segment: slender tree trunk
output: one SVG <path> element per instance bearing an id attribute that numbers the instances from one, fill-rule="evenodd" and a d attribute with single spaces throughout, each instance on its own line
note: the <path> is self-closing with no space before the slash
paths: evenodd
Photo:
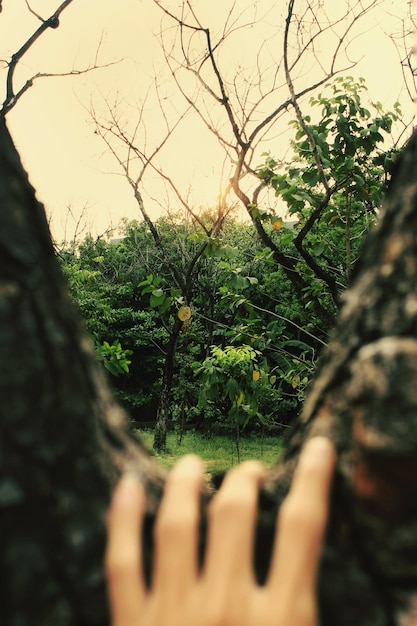
<path id="1" fill-rule="evenodd" d="M 164 480 L 163 472 L 130 436 L 124 414 L 113 400 L 87 338 L 69 300 L 48 233 L 45 216 L 30 187 L 3 121 L 0 125 L 0 529 L 3 540 L 0 577 L 0 621 L 8 626 L 94 626 L 108 623 L 102 568 L 104 539 L 103 518 L 111 489 L 120 472 L 129 468 L 140 475 L 149 494 L 144 544 L 148 574 L 152 551 L 151 531 Z M 270 558 L 276 511 L 286 493 L 300 449 L 307 439 L 317 433 L 327 434 L 337 445 L 339 460 L 320 582 L 321 625 L 326 626 L 383 626 L 400 624 L 400 614 L 408 615 L 417 590 L 417 136 L 404 152 L 379 225 L 368 240 L 332 341 L 324 356 L 301 417 L 289 438 L 283 460 L 270 473 L 260 498 L 255 565 L 258 578 L 264 579 Z M 405 616 L 400 626 L 414 623 Z"/>
<path id="2" fill-rule="evenodd" d="M 346 273 L 345 271 L 346 284 L 350 285 L 350 279 L 352 267 L 352 253 L 351 230 L 351 198 L 349 194 L 346 194 L 346 199 L 345 226 L 346 255 Z"/>
<path id="3" fill-rule="evenodd" d="M 172 329 L 165 358 L 162 388 L 157 410 L 157 415 L 154 433 L 153 446 L 154 452 L 163 452 L 166 448 L 167 426 L 169 420 L 170 414 L 171 396 L 175 363 L 175 358 L 179 335 L 182 327 L 182 322 L 177 318 L 175 318 L 173 329 Z"/>

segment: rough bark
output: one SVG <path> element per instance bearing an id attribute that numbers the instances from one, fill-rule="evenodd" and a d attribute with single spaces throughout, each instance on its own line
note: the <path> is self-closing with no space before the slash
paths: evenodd
<path id="1" fill-rule="evenodd" d="M 7 540 L 2 550 L 0 597 L 1 622 L 13 626 L 71 626 L 107 624 L 107 617 L 102 568 L 104 538 L 103 517 L 113 483 L 123 469 L 136 470 L 146 484 L 149 496 L 145 543 L 148 567 L 152 552 L 151 529 L 164 478 L 162 471 L 130 437 L 126 418 L 113 400 L 75 311 L 70 304 L 51 244 L 42 208 L 36 200 L 2 120 L 0 127 L 0 391 L 1 395 L 0 446 L 0 531 Z M 378 626 L 398 623 L 400 613 L 408 611 L 417 583 L 417 284 L 417 138 L 413 139 L 404 153 L 379 224 L 367 242 L 354 284 L 348 294 L 332 342 L 324 356 L 299 422 L 289 438 L 284 460 L 272 470 L 260 500 L 255 570 L 262 581 L 268 564 L 276 510 L 286 493 L 301 445 L 313 434 L 324 433 L 333 438 L 340 456 L 333 493 L 331 515 L 320 584 L 321 621 L 323 625 Z"/>
<path id="2" fill-rule="evenodd" d="M 130 437 L 125 416 L 112 398 L 101 370 L 97 364 L 89 341 L 70 302 L 51 242 L 43 209 L 38 202 L 23 170 L 2 118 L 0 124 L 0 521 L 2 543 L 0 583 L 0 622 L 9 626 L 106 624 L 107 614 L 102 571 L 102 559 L 104 539 L 103 519 L 111 488 L 121 470 L 129 467 L 146 476 L 151 508 L 157 502 L 162 483 L 162 472 Z"/>
<path id="3" fill-rule="evenodd" d="M 378 225 L 366 241 L 351 289 L 346 293 L 344 306 L 330 344 L 324 355 L 300 419 L 288 443 L 283 464 L 276 468 L 270 478 L 270 492 L 277 500 L 290 475 L 301 446 L 306 439 L 315 434 L 326 434 L 335 442 L 339 456 L 338 471 L 321 583 L 322 624 L 354 624 L 380 626 L 401 623 L 412 624 L 412 608 L 417 588 L 417 137 L 413 136 L 399 162 Z"/>

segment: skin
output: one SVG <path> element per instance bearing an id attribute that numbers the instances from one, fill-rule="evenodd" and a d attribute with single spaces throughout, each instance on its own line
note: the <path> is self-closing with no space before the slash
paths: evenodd
<path id="1" fill-rule="evenodd" d="M 203 464 L 197 457 L 187 456 L 180 460 L 168 478 L 155 529 L 156 547 L 152 588 L 146 589 L 142 567 L 140 536 L 146 504 L 144 490 L 134 478 L 127 476 L 122 478 L 115 490 L 108 516 L 108 542 L 106 556 L 106 571 L 113 626 L 316 626 L 318 622 L 316 594 L 316 584 L 328 512 L 328 499 L 335 462 L 335 453 L 331 443 L 325 438 L 317 437 L 310 440 L 302 451 L 289 494 L 280 508 L 273 556 L 267 583 L 261 587 L 255 581 L 252 563 L 253 540 L 259 488 L 264 476 L 264 469 L 259 463 L 252 461 L 244 463 L 228 473 L 220 489 L 210 504 L 208 514 L 208 540 L 203 570 L 199 572 L 197 564 L 197 534 L 199 515 L 199 497 L 203 476 Z"/>

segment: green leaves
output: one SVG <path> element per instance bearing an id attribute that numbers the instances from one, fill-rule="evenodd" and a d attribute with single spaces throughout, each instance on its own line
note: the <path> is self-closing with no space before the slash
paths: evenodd
<path id="1" fill-rule="evenodd" d="M 302 236 L 297 239 L 298 231 L 289 232 L 284 228 L 273 235 L 277 246 L 288 246 L 296 242 L 294 253 L 301 256 L 303 260 L 297 266 L 306 281 L 311 282 L 302 267 L 326 279 L 321 289 L 330 294 L 333 302 L 337 302 L 335 284 L 342 290 L 354 264 L 363 234 L 369 229 L 380 206 L 395 160 L 396 152 L 393 148 L 385 149 L 383 144 L 401 114 L 400 106 L 396 102 L 392 111 L 385 112 L 380 103 L 364 105 L 362 101 L 367 98 L 367 90 L 363 79 L 356 80 L 352 77 L 338 77 L 320 93 L 310 99 L 312 114 L 304 117 L 303 124 L 298 119 L 290 122 L 294 130 L 293 155 L 289 163 L 283 166 L 266 153 L 265 163 L 258 170 L 259 177 L 268 184 L 285 204 L 289 215 L 296 216 L 303 229 Z M 263 218 L 264 223 L 269 218 L 273 229 L 275 216 L 269 214 Z M 308 299 L 312 307 L 315 301 Z"/>
<path id="2" fill-rule="evenodd" d="M 164 282 L 161 277 L 155 277 L 152 275 L 148 275 L 146 279 L 137 285 L 142 288 L 141 293 L 143 295 L 150 294 L 150 305 L 153 309 L 157 309 L 160 314 L 162 315 L 168 311 L 173 303 L 182 304 L 181 292 L 182 293 L 180 289 L 172 288 L 164 290 L 160 285 Z"/>
<path id="3" fill-rule="evenodd" d="M 285 342 L 300 332 L 282 317 L 288 317 L 302 327 L 315 322 L 311 312 L 305 314 L 304 305 L 298 301 L 281 269 L 277 270 L 271 249 L 264 248 L 254 235 L 252 225 L 230 220 L 220 238 L 212 239 L 218 250 L 213 256 L 205 256 L 193 286 L 191 323 L 187 318 L 179 335 L 172 394 L 172 417 L 179 425 L 188 420 L 193 426 L 210 430 L 228 430 L 234 434 L 237 422 L 239 426 L 289 422 L 296 411 L 300 387 L 294 389 L 278 371 L 286 372 L 297 367 L 293 360 L 302 349 L 298 346 L 285 348 Z M 68 254 L 65 270 L 71 281 L 76 299 L 95 338 L 97 349 L 104 366 L 113 375 L 112 386 L 134 419 L 152 419 L 160 391 L 165 352 L 169 339 L 169 330 L 187 310 L 187 305 L 153 242 L 145 239 L 145 226 L 132 224 L 127 225 L 125 240 L 115 244 L 86 239 L 75 254 Z M 188 224 L 183 225 L 185 236 L 174 241 L 169 223 L 166 228 L 167 249 L 183 275 L 189 261 L 207 240 L 207 234 L 197 232 L 190 237 Z M 275 239 L 290 245 L 294 232 L 284 224 L 274 232 Z M 207 355 L 207 345 L 216 344 L 220 351 L 208 353 L 209 361 L 202 367 Z M 272 231 L 274 221 L 280 224 L 279 218 L 267 218 Z M 275 312 L 281 315 L 279 319 L 272 318 Z"/>
<path id="4" fill-rule="evenodd" d="M 195 373 L 200 379 L 202 386 L 199 398 L 199 406 L 203 408 L 213 401 L 220 400 L 227 401 L 227 418 L 233 422 L 237 420 L 243 426 L 247 425 L 250 419 L 258 414 L 258 405 L 263 386 L 269 384 L 265 363 L 260 367 L 262 361 L 261 352 L 248 345 L 244 344 L 239 346 L 228 345 L 224 348 L 217 346 L 211 346 L 210 350 L 211 354 L 202 364 L 198 363 L 193 364 Z"/>
<path id="5" fill-rule="evenodd" d="M 308 169 L 302 173 L 301 177 L 303 181 L 303 182 L 312 187 L 314 187 L 319 181 L 319 174 L 317 170 L 315 169 Z"/>
<path id="6" fill-rule="evenodd" d="M 362 106 L 361 99 L 367 92 L 363 79 L 356 81 L 351 77 L 335 79 L 334 83 L 326 86 L 331 94 L 323 93 L 310 99 L 311 106 L 321 106 L 322 118 L 314 124 L 309 116 L 305 117 L 306 127 L 302 126 L 296 121 L 291 122 L 296 131 L 292 144 L 295 156 L 293 163 L 281 174 L 277 174 L 277 163 L 268 155 L 265 164 L 259 171 L 260 178 L 267 181 L 283 199 L 292 213 L 303 208 L 301 201 L 316 207 L 322 198 L 314 194 L 308 194 L 305 186 L 314 187 L 320 184 L 320 173 L 315 159 L 319 159 L 329 185 L 344 182 L 347 187 L 352 176 L 361 176 L 363 185 L 369 184 L 368 177 L 381 177 L 381 171 L 375 171 L 368 159 L 369 155 L 376 154 L 386 134 L 391 133 L 393 121 L 397 121 L 401 112 L 397 102 L 393 112 L 384 113 L 380 104 L 373 105 L 376 113 L 373 118 L 370 110 Z M 294 168 L 294 162 L 301 164 Z"/>
<path id="7" fill-rule="evenodd" d="M 203 252 L 204 256 L 217 258 L 232 259 L 236 257 L 238 253 L 236 248 L 224 242 L 221 238 L 210 236 L 202 232 L 193 233 L 187 237 L 188 241 L 192 242 L 201 246 L 204 248 Z"/>
<path id="8" fill-rule="evenodd" d="M 118 375 L 129 373 L 129 366 L 131 362 L 127 357 L 134 353 L 129 349 L 124 350 L 121 345 L 119 340 L 116 340 L 111 344 L 104 340 L 101 344 L 96 344 L 96 350 L 98 355 L 104 366 L 109 372 L 115 376 L 120 376 Z"/>
<path id="9" fill-rule="evenodd" d="M 162 289 L 157 289 L 153 291 L 152 290 L 150 300 L 150 304 L 152 308 L 157 308 L 161 306 L 164 302 L 166 299 L 165 295 Z"/>

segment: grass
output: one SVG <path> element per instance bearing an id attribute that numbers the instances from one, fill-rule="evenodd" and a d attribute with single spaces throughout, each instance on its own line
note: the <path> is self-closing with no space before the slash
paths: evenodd
<path id="1" fill-rule="evenodd" d="M 167 453 L 155 455 L 159 462 L 166 467 L 172 467 L 180 457 L 190 453 L 196 454 L 204 460 L 207 473 L 215 473 L 225 471 L 238 463 L 235 443 L 231 438 L 222 435 L 204 436 L 196 432 L 185 432 L 180 444 L 177 433 L 169 432 L 167 438 Z M 241 460 L 258 459 L 268 467 L 272 466 L 281 454 L 282 442 L 279 437 L 255 435 L 241 437 L 240 446 Z M 153 430 L 137 430 L 136 433 L 148 449 L 152 450 Z"/>

